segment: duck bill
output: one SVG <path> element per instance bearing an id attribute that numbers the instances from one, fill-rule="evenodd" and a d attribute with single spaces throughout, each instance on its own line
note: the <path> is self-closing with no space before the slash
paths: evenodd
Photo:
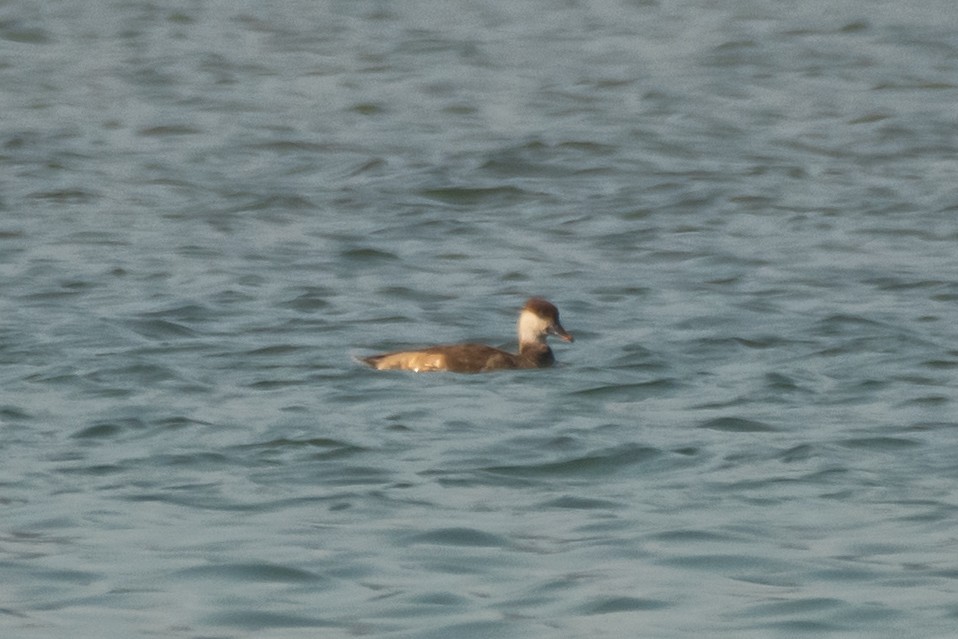
<path id="1" fill-rule="evenodd" d="M 574 342 L 574 337 L 563 328 L 559 323 L 554 323 L 550 328 L 549 332 L 554 335 L 567 342 Z"/>

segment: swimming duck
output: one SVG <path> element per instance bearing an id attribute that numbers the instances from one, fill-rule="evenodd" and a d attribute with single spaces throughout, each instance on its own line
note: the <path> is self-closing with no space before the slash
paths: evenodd
<path id="1" fill-rule="evenodd" d="M 518 328 L 519 352 L 514 354 L 482 344 L 469 343 L 433 346 L 418 350 L 396 352 L 362 358 L 363 362 L 379 370 L 408 370 L 416 372 L 445 371 L 463 373 L 474 373 L 510 369 L 542 368 L 551 366 L 556 359 L 546 341 L 547 335 L 554 335 L 568 342 L 574 342 L 573 336 L 560 325 L 558 308 L 542 298 L 530 298 L 519 313 Z"/>

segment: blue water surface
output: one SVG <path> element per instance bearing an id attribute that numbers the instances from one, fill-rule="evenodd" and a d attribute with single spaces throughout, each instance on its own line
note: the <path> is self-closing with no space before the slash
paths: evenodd
<path id="1" fill-rule="evenodd" d="M 153 2 L 93 1 L 0 4 L 0 570 L 0 634 L 6 637 L 458 637 L 952 637 L 958 616 L 958 125 L 958 15 L 950 1 L 805 3 L 670 1 Z M 384 350 L 467 339 L 513 349 L 516 311 L 533 294 L 553 300 L 577 342 L 556 344 L 557 368 L 474 376 L 372 371 L 355 358 Z"/>

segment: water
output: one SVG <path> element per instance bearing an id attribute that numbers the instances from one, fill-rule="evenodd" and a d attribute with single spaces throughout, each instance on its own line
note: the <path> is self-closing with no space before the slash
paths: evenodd
<path id="1" fill-rule="evenodd" d="M 958 16 L 950 2 L 592 2 L 166 2 L 0 4 L 0 478 L 0 629 L 8 637 L 795 637 L 951 637 L 958 617 L 958 425 L 956 418 L 958 239 Z M 555 301 L 576 343 L 556 345 L 557 369 L 473 376 L 378 373 L 358 366 L 353 357 L 391 348 L 467 339 L 511 345 L 517 308 L 533 293 Z"/>

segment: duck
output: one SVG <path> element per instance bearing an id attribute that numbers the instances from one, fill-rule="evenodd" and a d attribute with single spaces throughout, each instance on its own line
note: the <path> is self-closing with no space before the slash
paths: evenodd
<path id="1" fill-rule="evenodd" d="M 519 314 L 518 325 L 518 353 L 514 354 L 488 345 L 473 343 L 438 345 L 416 350 L 394 352 L 360 358 L 362 362 L 377 370 L 405 370 L 419 373 L 432 372 L 478 373 L 504 370 L 546 368 L 554 365 L 555 357 L 546 340 L 547 336 L 553 335 L 567 342 L 574 342 L 574 337 L 561 326 L 557 307 L 543 298 L 533 297 L 526 301 Z"/>

